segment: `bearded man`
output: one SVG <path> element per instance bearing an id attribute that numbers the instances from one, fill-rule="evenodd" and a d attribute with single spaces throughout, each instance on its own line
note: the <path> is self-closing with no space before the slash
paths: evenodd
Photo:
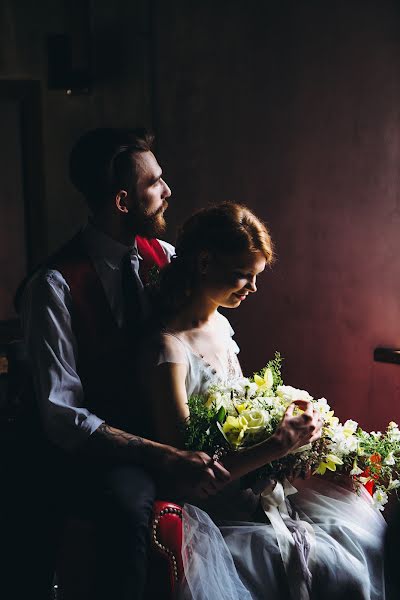
<path id="1" fill-rule="evenodd" d="M 186 452 L 152 441 L 144 395 L 140 392 L 135 368 L 140 348 L 140 333 L 148 313 L 145 286 L 153 268 L 161 268 L 173 255 L 173 246 L 157 239 L 165 230 L 164 214 L 171 192 L 162 175 L 162 171 L 151 149 L 152 137 L 143 130 L 119 129 L 96 129 L 85 134 L 73 148 L 70 159 L 70 179 L 87 201 L 92 217 L 79 233 L 50 258 L 25 285 L 21 300 L 22 324 L 44 433 L 52 460 L 51 511 L 63 514 L 72 508 L 88 512 L 98 525 L 99 559 L 94 597 L 117 600 L 142 598 L 145 583 L 149 520 L 157 486 L 168 480 L 182 497 L 189 491 L 200 496 L 212 493 L 230 479 L 227 471 L 203 453 Z"/>

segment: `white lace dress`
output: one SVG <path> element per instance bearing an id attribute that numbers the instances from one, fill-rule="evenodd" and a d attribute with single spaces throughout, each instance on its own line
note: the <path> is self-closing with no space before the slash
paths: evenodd
<path id="1" fill-rule="evenodd" d="M 368 493 L 363 490 L 361 495 L 322 478 L 314 477 L 302 483 L 299 492 L 290 486 L 285 490 L 289 497 L 265 493 L 263 501 L 264 513 L 260 508 L 259 498 L 250 493 L 251 501 L 246 503 L 247 511 L 243 509 L 243 494 L 236 485 L 231 486 L 204 510 L 198 506 L 184 505 L 184 535 L 182 552 L 185 573 L 180 598 L 190 600 L 384 600 L 383 556 L 384 518 L 374 510 Z M 218 313 L 209 330 L 193 330 L 188 332 L 164 331 L 161 335 L 162 345 L 158 363 L 173 362 L 187 365 L 186 389 L 188 395 L 204 393 L 212 383 L 241 375 L 237 354 L 239 350 L 232 338 L 233 332 L 226 318 Z M 229 522 L 221 520 L 221 515 L 229 517 Z"/>

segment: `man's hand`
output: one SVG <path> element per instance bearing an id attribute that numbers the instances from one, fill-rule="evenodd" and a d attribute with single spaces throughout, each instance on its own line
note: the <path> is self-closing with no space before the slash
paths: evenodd
<path id="1" fill-rule="evenodd" d="M 282 450 L 282 456 L 294 451 L 302 446 L 317 440 L 321 435 L 322 421 L 318 412 L 314 409 L 311 401 L 299 400 L 289 405 L 285 413 L 281 423 L 274 435 Z M 293 415 L 296 406 L 305 411 L 297 416 Z"/>
<path id="2" fill-rule="evenodd" d="M 215 461 L 203 452 L 193 452 L 180 450 L 170 447 L 170 451 L 165 453 L 160 470 L 161 474 L 160 484 L 164 493 L 172 494 L 180 498 L 187 499 L 205 498 L 216 493 L 224 487 L 230 480 L 230 473 L 223 467 L 221 463 Z"/>
<path id="3" fill-rule="evenodd" d="M 215 461 L 203 452 L 195 452 L 180 450 L 171 446 L 149 440 L 118 429 L 103 423 L 90 437 L 90 442 L 85 446 L 85 451 L 94 454 L 112 456 L 133 462 L 147 468 L 152 472 L 159 483 L 162 493 L 169 494 L 185 499 L 194 498 L 204 498 L 219 491 L 230 481 L 230 474 L 219 462 Z"/>

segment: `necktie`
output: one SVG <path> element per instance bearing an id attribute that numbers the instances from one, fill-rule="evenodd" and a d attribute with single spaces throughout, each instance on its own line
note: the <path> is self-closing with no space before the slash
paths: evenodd
<path id="1" fill-rule="evenodd" d="M 123 258 L 121 264 L 121 277 L 123 301 L 123 320 L 125 329 L 128 337 L 135 337 L 138 335 L 143 318 L 143 306 L 141 300 L 141 295 L 140 282 L 134 270 L 132 262 L 136 259 L 138 261 L 137 254 L 133 254 L 133 251 L 129 251 Z"/>

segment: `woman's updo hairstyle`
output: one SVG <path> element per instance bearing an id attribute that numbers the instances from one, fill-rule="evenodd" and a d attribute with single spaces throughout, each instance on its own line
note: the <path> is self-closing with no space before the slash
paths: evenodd
<path id="1" fill-rule="evenodd" d="M 207 253 L 211 255 L 233 255 L 245 252 L 262 252 L 268 266 L 272 263 L 274 257 L 272 240 L 265 224 L 252 213 L 247 207 L 234 203 L 226 202 L 218 205 L 202 209 L 191 216 L 179 230 L 175 248 L 177 253 L 169 265 L 162 270 L 160 281 L 160 308 L 162 313 L 171 315 L 182 309 L 189 300 L 200 278 L 199 265 L 199 259 L 202 253 Z"/>

